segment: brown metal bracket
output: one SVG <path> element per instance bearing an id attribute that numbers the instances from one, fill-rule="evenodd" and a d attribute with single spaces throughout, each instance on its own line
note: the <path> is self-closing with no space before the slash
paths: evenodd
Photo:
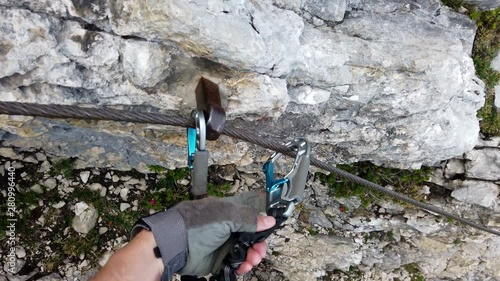
<path id="1" fill-rule="evenodd" d="M 226 115 L 224 110 L 221 105 L 221 101 L 219 89 L 219 86 L 211 81 L 203 77 L 201 77 L 195 91 L 197 107 L 197 109 L 202 110 L 204 114 L 206 122 L 206 140 L 217 140 L 222 132 L 224 127 L 225 119 Z"/>

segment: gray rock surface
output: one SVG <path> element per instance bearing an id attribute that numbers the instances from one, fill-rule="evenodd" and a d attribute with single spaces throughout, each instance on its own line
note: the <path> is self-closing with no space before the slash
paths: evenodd
<path id="1" fill-rule="evenodd" d="M 491 66 L 490 64 L 491 69 L 496 70 L 494 71 L 500 72 L 500 53 L 496 55 L 491 62 Z M 500 0 L 499 2 L 499 7 L 500 5 Z"/>
<path id="2" fill-rule="evenodd" d="M 485 148 L 483 149 L 474 150 L 466 154 L 466 159 L 469 160 L 465 163 L 466 175 L 467 177 L 495 181 L 500 180 L 500 148 Z"/>
<path id="3" fill-rule="evenodd" d="M 367 160 L 399 167 L 416 167 L 452 157 L 473 149 L 479 129 L 475 111 L 484 103 L 483 83 L 476 78 L 470 56 L 475 30 L 474 24 L 465 16 L 452 12 L 437 0 L 409 1 L 323 1 L 315 0 L 293 1 L 209 1 L 203 2 L 169 1 L 163 5 L 156 5 L 154 1 L 100 1 L 91 5 L 85 1 L 0 0 L 0 64 L 0 99 L 30 102 L 108 106 L 156 112 L 173 111 L 187 115 L 195 105 L 193 91 L 200 76 L 205 76 L 220 85 L 229 120 L 247 130 L 266 131 L 267 135 L 281 139 L 304 135 L 314 142 L 314 154 L 333 163 Z M 62 157 L 77 157 L 77 168 L 106 166 L 126 170 L 133 167 L 145 172 L 149 164 L 160 164 L 171 168 L 185 165 L 185 142 L 183 129 L 162 126 L 24 118 L 0 116 L 0 138 L 5 145 L 21 147 L 44 147 L 48 153 Z M 224 138 L 209 147 L 213 152 L 210 160 L 222 165 L 232 163 L 243 167 L 262 157 L 264 151 L 228 138 Z"/>
<path id="4" fill-rule="evenodd" d="M 467 180 L 462 183 L 462 187 L 455 189 L 451 194 L 451 196 L 457 199 L 468 203 L 477 204 L 486 207 L 495 207 L 498 196 L 500 192 L 500 188 L 497 184 L 489 182 L 483 181 L 479 181 Z"/>

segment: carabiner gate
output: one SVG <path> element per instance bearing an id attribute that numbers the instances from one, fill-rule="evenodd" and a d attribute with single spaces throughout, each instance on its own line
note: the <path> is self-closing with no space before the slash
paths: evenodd
<path id="1" fill-rule="evenodd" d="M 274 164 L 281 155 L 281 153 L 274 153 L 266 162 L 263 167 L 263 170 L 266 176 L 267 206 L 267 214 L 276 216 L 278 213 L 285 218 L 291 216 L 296 204 L 302 201 L 310 165 L 310 144 L 304 139 L 300 138 L 285 144 L 290 148 L 295 149 L 297 153 L 293 166 L 289 173 L 283 179 L 275 179 L 274 174 Z"/>

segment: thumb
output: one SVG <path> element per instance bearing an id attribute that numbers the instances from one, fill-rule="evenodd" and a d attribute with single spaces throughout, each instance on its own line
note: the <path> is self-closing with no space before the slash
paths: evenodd
<path id="1" fill-rule="evenodd" d="M 274 217 L 270 216 L 258 216 L 257 219 L 257 232 L 266 230 L 272 227 L 276 224 L 276 221 Z"/>

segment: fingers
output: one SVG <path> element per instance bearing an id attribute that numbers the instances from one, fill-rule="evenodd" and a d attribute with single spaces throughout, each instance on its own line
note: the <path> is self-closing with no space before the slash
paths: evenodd
<path id="1" fill-rule="evenodd" d="M 241 264 L 236 272 L 238 274 L 244 274 L 250 271 L 253 267 L 258 265 L 262 260 L 265 257 L 266 253 L 267 246 L 265 241 L 259 243 L 257 243 L 248 249 L 246 261 Z"/>
<path id="2" fill-rule="evenodd" d="M 259 216 L 257 219 L 257 232 L 262 231 L 268 229 L 272 227 L 276 224 L 276 221 L 274 217 L 270 216 Z"/>

